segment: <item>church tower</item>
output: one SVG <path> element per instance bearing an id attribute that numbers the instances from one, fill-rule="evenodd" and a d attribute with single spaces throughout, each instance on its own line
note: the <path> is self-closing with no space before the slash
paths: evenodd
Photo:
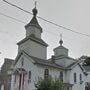
<path id="1" fill-rule="evenodd" d="M 59 36 L 61 37 L 59 42 L 60 44 L 60 46 L 59 46 L 54 49 L 54 53 L 55 57 L 62 56 L 66 56 L 67 58 L 68 54 L 68 49 L 66 48 L 61 44 L 63 44 L 62 35 Z"/>
<path id="2" fill-rule="evenodd" d="M 26 33 L 26 37 L 22 40 L 19 42 L 18 43 L 18 52 L 22 51 L 22 50 L 26 52 L 30 55 L 38 58 L 45 59 L 46 59 L 47 53 L 47 47 L 48 45 L 42 40 L 41 35 L 43 31 L 41 27 L 38 22 L 37 17 L 38 10 L 36 8 L 36 4 L 35 7 L 32 11 L 33 13 L 33 17 L 30 22 L 26 25 L 25 24 Z"/>
<path id="3" fill-rule="evenodd" d="M 61 36 L 60 41 L 59 40 L 60 45 L 54 49 L 54 62 L 59 65 L 66 67 L 72 63 L 76 61 L 75 60 L 69 57 L 68 54 L 68 49 L 63 46 L 63 44 L 62 35 L 59 36 Z"/>
<path id="4" fill-rule="evenodd" d="M 35 7 L 32 11 L 33 13 L 33 17 L 29 23 L 25 26 L 26 32 L 26 37 L 32 35 L 32 34 L 36 36 L 34 37 L 41 38 L 42 29 L 37 20 L 36 16 L 38 12 L 36 8 L 36 5 Z"/>

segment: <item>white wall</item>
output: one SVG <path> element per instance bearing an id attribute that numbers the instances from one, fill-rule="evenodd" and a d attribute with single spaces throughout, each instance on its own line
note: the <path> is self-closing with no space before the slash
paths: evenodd
<path id="1" fill-rule="evenodd" d="M 35 66 L 32 62 L 34 61 L 32 59 L 25 55 L 22 55 L 19 59 L 14 68 L 14 69 L 22 67 L 21 66 L 21 60 L 23 56 L 24 60 L 24 64 L 23 68 L 27 71 L 27 75 L 25 77 L 25 90 L 34 90 L 35 88 L 34 83 L 37 82 L 39 77 L 44 77 L 44 70 L 48 68 L 49 70 L 49 75 L 51 75 L 53 77 L 59 77 L 60 75 L 60 71 L 62 71 L 62 70 L 50 67 L 42 65 L 36 65 L 35 63 Z M 67 71 L 63 71 L 64 73 L 64 82 L 71 83 L 69 84 L 73 84 L 72 90 L 85 90 L 85 82 L 82 83 L 84 84 L 80 84 L 80 80 L 79 75 L 82 74 L 82 80 L 85 81 L 85 77 L 80 67 L 78 65 L 71 70 Z M 74 72 L 78 73 L 77 74 L 77 82 L 75 85 L 73 77 Z M 31 82 L 28 83 L 28 72 L 31 71 Z"/>
<path id="2" fill-rule="evenodd" d="M 75 66 L 70 72 L 71 73 L 67 73 L 70 74 L 67 76 L 70 76 L 66 78 L 69 78 L 69 83 L 73 84 L 73 88 L 72 86 L 73 90 L 85 90 L 85 76 L 82 71 L 80 67 L 79 66 L 79 65 Z M 77 77 L 77 81 L 78 82 L 74 83 L 74 73 L 76 73 Z M 82 74 L 82 79 L 83 83 L 81 85 L 80 82 L 80 74 Z"/>
<path id="3" fill-rule="evenodd" d="M 31 26 L 27 28 L 26 32 L 26 36 L 28 36 L 32 34 L 34 34 L 37 38 L 41 38 L 41 30 L 34 26 L 35 27 Z"/>
<path id="4" fill-rule="evenodd" d="M 90 84 L 90 72 L 87 72 L 88 74 L 85 79 L 85 82 L 89 82 Z"/>
<path id="5" fill-rule="evenodd" d="M 22 56 L 24 58 L 24 66 L 23 67 L 27 71 L 27 75 L 25 76 L 25 86 L 24 86 L 25 90 L 34 90 L 35 89 L 34 83 L 38 81 L 38 78 L 42 77 L 43 78 L 44 77 L 44 69 L 47 69 L 48 68 L 49 69 L 49 75 L 51 75 L 52 77 L 59 77 L 60 76 L 60 72 L 61 70 L 60 69 L 55 69 L 56 68 L 48 67 L 49 66 L 35 65 L 32 63 L 34 61 L 31 58 L 28 58 L 27 56 L 22 55 L 17 62 L 15 66 L 14 69 L 19 68 L 21 67 L 21 59 L 22 59 Z M 28 72 L 31 71 L 31 82 L 28 83 Z M 15 84 L 16 87 L 18 87 L 18 80 L 17 80 L 17 83 Z M 12 79 L 12 82 L 15 81 Z M 12 88 L 13 88 L 13 85 L 12 85 Z M 14 78 L 14 75 L 13 78 Z M 18 78 L 17 78 L 18 79 Z M 12 90 L 13 90 L 13 89 Z"/>
<path id="6" fill-rule="evenodd" d="M 21 68 L 21 62 L 22 56 L 24 59 L 24 64 L 23 68 L 27 71 L 27 75 L 25 77 L 25 82 L 24 85 L 25 83 L 24 89 L 26 90 L 33 90 L 34 88 L 34 83 L 31 83 L 34 81 L 35 73 L 36 72 L 35 69 L 36 67 L 31 63 L 32 61 L 32 59 L 25 57 L 23 54 L 23 56 L 22 55 L 16 64 L 14 68 L 14 70 L 18 68 Z M 28 74 L 30 70 L 32 75 L 31 76 L 32 80 L 31 78 L 31 82 L 28 83 Z M 16 81 L 17 81 L 17 82 L 15 86 L 18 88 L 18 77 Z M 30 59 L 31 61 L 28 60 Z M 14 77 L 13 76 L 13 78 L 14 78 Z M 13 79 L 12 78 L 12 80 L 13 80 Z M 30 88 L 31 88 L 32 89 L 30 89 Z M 16 90 L 17 90 L 17 89 L 16 88 Z"/>
<path id="7" fill-rule="evenodd" d="M 47 52 L 47 48 L 44 46 L 34 42 L 35 41 L 29 40 L 25 42 L 18 47 L 18 51 L 20 52 L 21 50 L 25 50 L 29 55 L 37 57 L 42 59 L 46 59 Z"/>
<path id="8" fill-rule="evenodd" d="M 65 47 L 60 46 L 55 49 L 54 50 L 54 55 L 56 56 L 65 55 L 63 56 L 68 56 L 68 49 L 63 48 Z"/>

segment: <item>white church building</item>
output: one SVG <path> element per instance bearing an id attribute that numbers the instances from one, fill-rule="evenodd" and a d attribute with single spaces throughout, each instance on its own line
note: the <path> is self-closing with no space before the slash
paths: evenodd
<path id="1" fill-rule="evenodd" d="M 80 60 L 76 60 L 70 57 L 69 58 L 68 52 L 69 50 L 63 46 L 63 42 L 61 38 L 59 42 L 60 45 L 52 50 L 54 51 L 54 55 L 48 60 L 47 59 L 47 49 L 48 45 L 44 40 L 43 41 L 41 36 L 43 31 L 43 30 L 39 24 L 36 17 L 38 12 L 36 8 L 36 6 L 33 10 L 33 17 L 29 23 L 25 26 L 26 32 L 26 37 L 19 42 L 18 43 L 18 53 L 16 57 L 15 62 L 13 65 L 13 70 L 11 84 L 11 90 L 35 90 L 35 86 L 34 84 L 38 79 L 40 77 L 44 78 L 44 77 L 49 75 L 53 77 L 59 77 L 63 79 L 63 82 L 67 84 L 68 86 L 67 90 L 85 90 L 85 79 L 87 76 L 87 74 L 84 69 L 80 64 Z"/>

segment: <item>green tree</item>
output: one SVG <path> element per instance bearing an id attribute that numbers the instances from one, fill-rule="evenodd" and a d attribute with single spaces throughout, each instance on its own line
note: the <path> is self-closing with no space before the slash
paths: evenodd
<path id="1" fill-rule="evenodd" d="M 90 66 L 90 57 L 87 57 L 85 61 L 84 62 L 85 67 L 86 66 Z"/>
<path id="2" fill-rule="evenodd" d="M 37 90 L 66 90 L 67 86 L 58 78 L 47 77 L 47 78 L 42 79 L 42 78 L 38 80 L 38 81 L 35 85 L 35 86 Z"/>

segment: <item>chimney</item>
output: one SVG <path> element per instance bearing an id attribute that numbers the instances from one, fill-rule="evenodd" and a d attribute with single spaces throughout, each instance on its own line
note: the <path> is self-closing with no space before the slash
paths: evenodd
<path id="1" fill-rule="evenodd" d="M 51 59 L 52 63 L 55 63 L 55 56 L 52 56 Z"/>

